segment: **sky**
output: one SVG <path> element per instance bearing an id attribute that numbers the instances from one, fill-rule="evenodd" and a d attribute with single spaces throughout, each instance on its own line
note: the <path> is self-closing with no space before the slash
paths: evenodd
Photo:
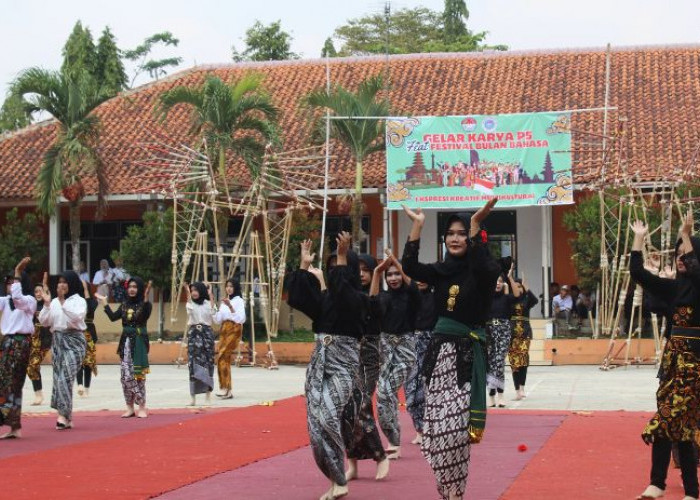
<path id="1" fill-rule="evenodd" d="M 281 20 L 282 28 L 293 36 L 292 50 L 307 58 L 318 58 L 325 39 L 349 19 L 383 11 L 384 2 L 380 0 L 196 0 L 122 0 L 107 2 L 100 0 L 0 0 L 0 98 L 5 95 L 9 83 L 25 68 L 37 66 L 47 69 L 59 69 L 62 61 L 61 50 L 76 21 L 80 20 L 91 29 L 96 40 L 105 26 L 109 26 L 121 48 L 133 48 L 151 34 L 167 30 L 180 39 L 180 46 L 159 53 L 163 56 L 181 56 L 184 60 L 178 69 L 185 69 L 198 64 L 231 63 L 231 45 L 243 50 L 244 32 L 258 20 L 265 24 Z M 668 2 L 645 0 L 588 0 L 584 2 L 569 0 L 467 0 L 470 15 L 467 27 L 474 31 L 488 31 L 487 43 L 508 45 L 513 50 L 549 49 L 615 46 L 689 44 L 700 43 L 700 3 L 696 0 L 675 0 Z M 393 10 L 423 6 L 440 11 L 444 8 L 444 0 L 399 0 L 390 2 Z M 146 78 L 136 83 L 146 83 Z"/>

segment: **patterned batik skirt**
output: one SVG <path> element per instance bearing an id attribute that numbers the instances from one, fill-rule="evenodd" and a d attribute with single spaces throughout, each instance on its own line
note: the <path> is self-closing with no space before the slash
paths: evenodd
<path id="1" fill-rule="evenodd" d="M 421 451 L 431 467 L 436 479 L 438 492 L 444 499 L 448 499 L 451 491 L 461 499 L 465 492 L 470 454 L 470 438 L 468 428 L 470 414 L 471 382 L 466 382 L 460 389 L 457 377 L 457 352 L 454 342 L 445 342 L 440 346 L 438 356 L 426 392 L 422 442 Z"/>
<path id="2" fill-rule="evenodd" d="M 90 330 L 90 326 L 94 329 L 94 325 L 92 325 L 88 325 L 88 329 L 84 333 L 86 341 L 86 352 L 85 357 L 83 361 L 82 366 L 91 369 L 92 374 L 96 376 L 98 372 L 97 368 L 96 359 L 96 343 L 94 334 Z"/>
<path id="3" fill-rule="evenodd" d="M 30 380 L 34 381 L 41 380 L 40 366 L 47 353 L 51 348 L 52 337 L 49 329 L 41 327 L 37 327 L 31 337 L 31 346 L 29 358 L 29 364 L 27 368 L 27 375 Z"/>
<path id="4" fill-rule="evenodd" d="M 668 342 L 662 358 L 662 377 L 656 394 L 657 400 L 657 411 L 643 431 L 642 437 L 645 442 L 652 443 L 656 437 L 673 441 L 694 441 L 700 445 L 700 436 L 699 432 L 700 424 L 700 338 L 694 338 L 687 335 L 683 330 L 674 328 L 671 338 Z"/>
<path id="5" fill-rule="evenodd" d="M 512 330 L 511 320 L 495 319 L 490 321 L 487 325 L 488 356 L 487 389 L 504 389 L 505 383 L 504 371 L 505 369 L 505 360 L 511 342 Z"/>
<path id="6" fill-rule="evenodd" d="M 423 363 L 428 346 L 432 337 L 432 330 L 416 331 L 416 360 L 405 383 L 406 407 L 412 419 L 414 427 L 417 432 L 422 432 L 425 397 L 425 390 L 422 372 Z"/>
<path id="7" fill-rule="evenodd" d="M 400 446 L 399 400 L 398 396 L 399 390 L 405 382 L 416 360 L 415 341 L 415 334 L 412 332 L 401 335 L 381 333 L 381 342 L 382 364 L 378 383 L 377 396 L 378 416 L 379 424 L 390 445 L 396 447 Z"/>
<path id="8" fill-rule="evenodd" d="M 360 342 L 359 370 L 353 386 L 352 395 L 343 412 L 342 432 L 348 458 L 357 460 L 366 459 L 372 459 L 378 462 L 383 460 L 386 456 L 379 432 L 374 413 L 373 397 L 378 381 L 381 364 L 380 338 L 377 334 L 369 336 L 364 336 Z"/>
<path id="9" fill-rule="evenodd" d="M 338 335 L 315 334 L 316 342 L 306 373 L 305 389 L 307 413 L 307 423 L 311 447 L 316 464 L 324 475 L 336 484 L 341 485 L 347 484 L 344 467 L 345 447 L 341 429 L 341 423 L 343 411 L 351 397 L 354 383 L 357 377 L 359 362 L 359 341 L 353 337 Z"/>
<path id="10" fill-rule="evenodd" d="M 214 335 L 211 327 L 207 325 L 198 324 L 196 325 L 191 325 L 188 332 L 188 362 L 190 386 L 190 393 L 192 396 L 212 391 L 213 387 L 214 361 L 214 354 L 215 348 Z"/>
<path id="11" fill-rule="evenodd" d="M 216 361 L 220 387 L 223 390 L 231 390 L 232 386 L 231 375 L 231 365 L 233 352 L 238 348 L 241 338 L 243 325 L 232 321 L 224 321 L 221 327 L 219 338 L 218 348 L 216 356 Z"/>
<path id="12" fill-rule="evenodd" d="M 512 338 L 508 354 L 509 363 L 513 372 L 517 372 L 521 368 L 529 366 L 529 350 L 532 337 L 532 330 L 528 319 L 512 319 Z"/>
<path id="13" fill-rule="evenodd" d="M 126 405 L 131 407 L 135 404 L 141 406 L 145 406 L 146 402 L 146 396 L 145 373 L 137 377 L 135 374 L 131 343 L 133 338 L 126 337 L 124 344 L 124 353 L 120 365 L 120 377 Z"/>
<path id="14" fill-rule="evenodd" d="M 0 356 L 0 425 L 6 425 L 15 430 L 21 428 L 21 418 L 22 390 L 25 382 L 31 347 L 31 334 L 16 334 L 14 335 L 6 335 L 2 338 Z"/>
<path id="15" fill-rule="evenodd" d="M 51 405 L 61 415 L 70 421 L 72 417 L 73 395 L 73 387 L 78 370 L 81 366 L 86 353 L 86 340 L 82 331 L 72 330 L 61 331 L 57 329 L 54 333 L 52 348 L 53 378 Z"/>

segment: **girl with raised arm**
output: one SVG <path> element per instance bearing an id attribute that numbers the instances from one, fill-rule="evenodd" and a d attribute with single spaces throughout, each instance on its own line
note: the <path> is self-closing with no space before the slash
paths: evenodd
<path id="1" fill-rule="evenodd" d="M 675 250 L 676 277 L 672 279 L 654 275 L 644 267 L 642 252 L 648 229 L 644 223 L 636 220 L 631 227 L 634 237 L 630 260 L 630 273 L 634 281 L 656 297 L 664 297 L 672 310 L 672 323 L 670 335 L 662 359 L 659 388 L 656 393 L 657 411 L 643 431 L 642 438 L 646 443 L 652 445 L 652 460 L 650 484 L 638 499 L 654 499 L 664 496 L 672 445 L 677 443 L 685 495 L 684 500 L 697 500 L 699 495 L 697 467 L 693 444 L 698 438 L 698 430 L 700 423 L 700 265 L 697 258 L 700 253 L 700 239 L 691 235 L 693 228 L 693 217 L 691 209 L 683 220 Z"/>
<path id="2" fill-rule="evenodd" d="M 43 326 L 49 327 L 53 335 L 52 353 L 53 375 L 53 381 L 51 407 L 57 410 L 58 414 L 56 430 L 64 430 L 72 428 L 73 387 L 78 370 L 81 366 L 86 352 L 86 342 L 84 333 L 86 329 L 85 318 L 87 311 L 87 304 L 83 296 L 84 290 L 78 274 L 73 271 L 67 271 L 59 275 L 56 291 L 58 296 L 52 300 L 48 287 L 44 289 L 42 295 L 44 306 L 39 315 L 39 320 Z"/>
<path id="3" fill-rule="evenodd" d="M 85 322 L 88 329 L 84 332 L 86 340 L 86 354 L 81 367 L 78 371 L 77 375 L 78 393 L 81 396 L 88 396 L 91 383 L 92 376 L 97 375 L 96 352 L 97 334 L 94 319 L 94 315 L 98 305 L 97 300 L 90 296 L 87 281 L 82 281 L 87 307 Z"/>
<path id="4" fill-rule="evenodd" d="M 519 289 L 520 295 L 513 307 L 512 312 L 511 320 L 513 327 L 513 335 L 508 353 L 508 357 L 511 368 L 514 385 L 516 392 L 516 400 L 521 400 L 526 397 L 525 392 L 525 387 L 528 365 L 529 367 L 529 350 L 532 337 L 532 329 L 530 323 L 530 311 L 538 302 L 538 298 L 529 290 L 524 277 L 520 280 L 515 280 L 515 287 Z"/>
<path id="5" fill-rule="evenodd" d="M 48 352 L 51 348 L 52 339 L 52 335 L 49 329 L 41 325 L 38 318 L 40 311 L 44 307 L 43 296 L 43 289 L 48 286 L 48 274 L 44 272 L 44 283 L 35 285 L 34 290 L 34 296 L 37 302 L 37 309 L 34 314 L 34 332 L 31 338 L 31 346 L 29 362 L 27 370 L 27 375 L 31 382 L 35 394 L 35 398 L 31 405 L 36 406 L 40 405 L 44 402 L 42 381 L 40 368 L 43 360 Z"/>
<path id="6" fill-rule="evenodd" d="M 145 287 L 142 278 L 135 276 L 128 280 L 125 299 L 114 312 L 108 304 L 106 296 L 94 295 L 103 303 L 105 313 L 111 321 L 122 320 L 122 332 L 119 342 L 117 352 L 120 358 L 120 378 L 127 409 L 122 418 L 138 417 L 147 418 L 146 399 L 146 376 L 150 371 L 148 355 L 150 345 L 147 330 L 147 323 L 152 311 L 152 304 L 148 301 L 147 296 L 151 282 Z M 134 410 L 134 405 L 138 405 L 138 412 Z"/>
<path id="7" fill-rule="evenodd" d="M 325 288 L 320 271 L 314 270 L 311 265 L 315 256 L 311 251 L 311 241 L 307 240 L 301 243 L 301 267 L 291 274 L 288 289 L 288 302 L 290 306 L 301 311 L 312 319 L 316 342 L 307 370 L 305 386 L 309 437 L 315 461 L 320 470 L 331 482 L 330 489 L 321 496 L 320 500 L 333 500 L 349 494 L 344 466 L 345 446 L 341 429 L 342 412 L 351 397 L 359 365 L 359 341 L 365 331 L 369 307 L 369 297 L 362 292 L 357 254 L 349 250 L 351 239 L 349 233 L 343 232 L 337 238 L 337 254 L 334 265 L 328 268 L 328 289 Z"/>
<path id="8" fill-rule="evenodd" d="M 484 327 L 488 316 L 500 267 L 487 250 L 485 233 L 479 227 L 497 201 L 494 197 L 473 215 L 457 214 L 450 216 L 443 234 L 447 253 L 444 261 L 425 265 L 418 261 L 420 238 L 425 216 L 420 209 L 403 208 L 413 223 L 402 261 L 404 272 L 413 279 L 434 287 L 436 313 L 438 317 L 433 336 L 424 363 L 426 386 L 425 409 L 421 450 L 432 468 L 437 481 L 437 489 L 442 498 L 452 500 L 464 498 L 471 444 L 480 442 L 484 431 L 486 416 L 485 388 L 486 380 L 486 335 Z"/>
<path id="9" fill-rule="evenodd" d="M 12 275 L 6 277 L 6 296 L 0 298 L 0 311 L 2 315 L 0 322 L 0 328 L 3 334 L 0 346 L 0 426 L 6 425 L 10 428 L 9 432 L 2 434 L 0 439 L 21 438 L 21 420 L 22 390 L 25 382 L 31 347 L 31 336 L 34 332 L 33 321 L 33 316 L 37 306 L 36 299 L 32 296 L 28 278 L 24 270 L 31 258 L 25 257 L 17 265 Z"/>

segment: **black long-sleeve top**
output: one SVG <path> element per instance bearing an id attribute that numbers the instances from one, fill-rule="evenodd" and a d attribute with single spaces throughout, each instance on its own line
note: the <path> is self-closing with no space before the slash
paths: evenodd
<path id="1" fill-rule="evenodd" d="M 665 298 L 672 311 L 672 325 L 679 327 L 700 327 L 700 264 L 694 251 L 681 256 L 686 269 L 685 273 L 679 273 L 675 279 L 659 277 L 644 269 L 642 253 L 638 251 L 632 251 L 630 255 L 630 273 L 633 280 L 656 297 Z"/>
<path id="2" fill-rule="evenodd" d="M 490 319 L 510 319 L 513 307 L 517 301 L 518 298 L 512 295 L 501 292 L 496 292 L 493 298 L 490 311 Z"/>
<path id="3" fill-rule="evenodd" d="M 350 336 L 359 339 L 364 335 L 370 309 L 370 298 L 360 290 L 352 286 L 346 275 L 346 266 L 335 266 L 328 271 L 328 289 L 322 292 L 318 279 L 308 271 L 301 269 L 297 269 L 292 273 L 288 286 L 288 303 L 291 307 L 300 311 L 308 316 L 312 321 L 312 328 L 315 333 Z"/>
<path id="4" fill-rule="evenodd" d="M 402 261 L 403 270 L 412 279 L 426 283 L 434 287 L 435 310 L 437 316 L 443 316 L 473 327 L 483 326 L 488 318 L 497 279 L 501 271 L 500 265 L 491 255 L 486 245 L 473 240 L 464 258 L 456 259 L 447 267 L 443 263 L 425 264 L 418 262 L 420 240 L 408 241 L 405 246 Z M 459 286 L 459 293 L 454 296 L 455 304 L 449 311 L 450 287 Z"/>
<path id="5" fill-rule="evenodd" d="M 94 322 L 94 318 L 95 312 L 98 306 L 98 302 L 95 298 L 89 297 L 91 298 L 86 298 L 87 309 L 85 319 L 87 330 L 90 334 L 94 343 L 98 341 L 96 329 Z"/>
<path id="6" fill-rule="evenodd" d="M 416 326 L 416 319 L 417 313 L 420 307 L 420 293 L 415 283 L 412 282 L 408 285 L 403 283 L 401 287 L 396 290 L 389 289 L 380 293 L 380 297 L 382 314 L 382 332 L 396 335 L 414 333 Z"/>
<path id="7" fill-rule="evenodd" d="M 149 302 L 141 302 L 135 303 L 123 302 L 116 311 L 112 311 L 109 305 L 104 305 L 104 310 L 110 320 L 115 321 L 121 319 L 123 330 L 119 342 L 117 352 L 121 358 L 123 358 L 126 339 L 130 337 L 130 350 L 133 352 L 135 344 L 134 339 L 137 329 L 146 327 L 147 323 L 152 311 L 152 304 Z M 150 350 L 150 346 L 148 336 L 144 334 L 143 339 L 145 343 L 147 352 Z"/>
<path id="8" fill-rule="evenodd" d="M 419 289 L 420 299 L 420 306 L 416 318 L 416 330 L 423 331 L 433 330 L 437 319 L 435 308 L 434 292 L 429 288 L 424 290 Z"/>
<path id="9" fill-rule="evenodd" d="M 530 318 L 530 310 L 539 302 L 536 296 L 529 290 L 527 290 L 526 293 L 519 296 L 513 306 L 512 315 L 518 317 L 523 317 Z"/>
<path id="10" fill-rule="evenodd" d="M 369 287 L 368 287 L 362 291 L 369 297 L 369 308 L 366 320 L 364 335 L 373 336 L 377 336 L 381 334 L 382 320 L 382 310 L 381 301 L 379 295 L 369 296 Z"/>

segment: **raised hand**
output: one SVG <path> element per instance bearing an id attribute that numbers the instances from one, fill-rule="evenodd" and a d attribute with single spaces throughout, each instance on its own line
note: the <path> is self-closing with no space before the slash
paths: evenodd
<path id="1" fill-rule="evenodd" d="M 346 256 L 350 248 L 351 243 L 352 239 L 350 234 L 346 231 L 341 231 L 343 232 L 339 233 L 336 239 L 337 245 L 337 253 L 340 258 L 341 255 Z"/>
<path id="2" fill-rule="evenodd" d="M 152 280 L 149 280 L 144 291 L 144 301 L 148 303 L 148 299 L 149 293 L 152 287 Z"/>
<path id="3" fill-rule="evenodd" d="M 300 257 L 300 269 L 308 269 L 312 264 L 315 258 L 315 253 L 311 253 L 311 251 L 313 244 L 312 240 L 306 239 L 300 243 L 300 248 L 301 252 Z"/>
<path id="4" fill-rule="evenodd" d="M 401 205 L 404 211 L 412 221 L 423 225 L 425 220 L 425 213 L 423 213 L 421 208 L 419 207 L 414 210 L 410 208 L 406 205 Z"/>
<path id="5" fill-rule="evenodd" d="M 107 296 L 101 295 L 95 292 L 94 297 L 104 306 L 108 305 L 107 304 Z"/>
<path id="6" fill-rule="evenodd" d="M 686 214 L 681 223 L 680 233 L 688 236 L 692 236 L 694 225 L 694 218 L 692 208 L 689 208 Z"/>
<path id="7" fill-rule="evenodd" d="M 323 291 L 326 287 L 323 272 L 321 269 L 313 266 L 310 266 L 308 270 L 312 275 L 314 275 L 319 282 Z"/>
<path id="8" fill-rule="evenodd" d="M 15 276 L 21 276 L 22 271 L 24 270 L 31 260 L 29 256 L 25 257 L 16 265 L 15 270 Z"/>
<path id="9" fill-rule="evenodd" d="M 470 224 L 470 236 L 474 236 L 480 231 L 481 222 L 487 218 L 490 213 L 492 209 L 496 204 L 498 200 L 496 197 L 491 199 L 483 206 L 471 217 Z"/>
<path id="10" fill-rule="evenodd" d="M 648 229 L 647 225 L 643 222 L 639 220 L 635 220 L 631 225 L 630 227 L 634 234 L 638 236 L 642 236 L 642 237 L 646 235 L 648 231 Z"/>
<path id="11" fill-rule="evenodd" d="M 51 301 L 51 296 L 48 284 L 48 280 L 49 280 L 47 272 L 44 272 L 42 282 L 42 299 L 45 305 L 49 306 L 48 305 Z"/>

